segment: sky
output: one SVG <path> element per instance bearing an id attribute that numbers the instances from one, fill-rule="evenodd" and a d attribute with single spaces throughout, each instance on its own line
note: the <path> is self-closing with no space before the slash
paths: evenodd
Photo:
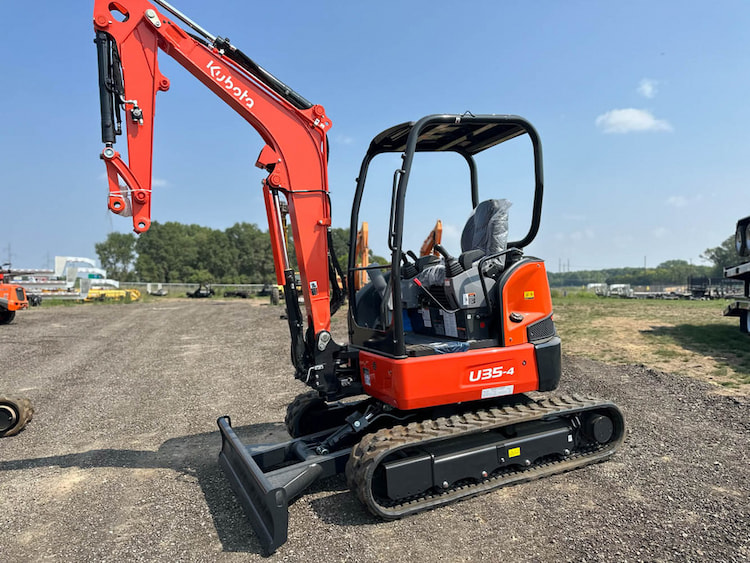
<path id="1" fill-rule="evenodd" d="M 434 113 L 517 114 L 529 120 L 540 134 L 544 156 L 545 193 L 541 230 L 526 252 L 546 260 L 549 271 L 655 266 L 673 258 L 701 265 L 700 254 L 733 235 L 736 220 L 750 214 L 747 185 L 750 174 L 750 6 L 745 0 L 706 2 L 483 1 L 269 2 L 173 0 L 173 5 L 214 35 L 230 38 L 232 43 L 311 101 L 323 105 L 331 121 L 329 175 L 334 227 L 348 227 L 356 175 L 370 140 L 387 127 Z M 43 0 L 29 22 L 19 22 L 15 4 L 0 1 L 0 21 L 11 22 L 0 38 L 0 202 L 0 260 L 19 268 L 50 268 L 55 255 L 95 257 L 94 245 L 112 232 L 130 232 L 131 220 L 110 214 L 101 151 L 96 57 L 92 21 L 93 2 L 54 3 Z M 158 94 L 154 146 L 152 221 L 192 223 L 223 229 L 243 220 L 267 229 L 260 184 L 264 174 L 253 166 L 264 142 L 249 125 L 166 54 L 160 53 L 160 69 L 171 81 L 170 91 Z M 463 184 L 465 170 L 454 161 L 437 162 L 432 155 L 416 161 L 421 167 L 409 189 L 406 247 L 417 250 L 437 218 L 444 222 L 444 246 L 457 252 L 460 233 L 470 209 Z M 522 138 L 495 149 L 498 156 L 483 155 L 480 164 L 481 195 L 510 199 L 510 238 L 528 229 L 532 188 L 529 143 Z M 373 225 L 387 220 L 391 177 L 397 160 L 374 162 L 367 209 L 372 250 L 385 256 L 385 230 Z M 115 147 L 124 151 L 124 138 Z"/>

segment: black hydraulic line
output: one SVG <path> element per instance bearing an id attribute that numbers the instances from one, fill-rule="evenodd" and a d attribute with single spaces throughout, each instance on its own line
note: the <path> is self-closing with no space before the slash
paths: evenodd
<path id="1" fill-rule="evenodd" d="M 112 60 L 110 46 L 112 40 L 110 36 L 104 32 L 100 31 L 96 33 L 95 43 L 97 47 L 99 91 L 100 95 L 101 128 L 102 134 L 102 142 L 109 144 L 114 143 L 116 139 L 115 116 L 116 104 L 110 83 L 111 77 Z"/>
<path id="2" fill-rule="evenodd" d="M 329 253 L 329 277 L 331 289 L 330 313 L 333 315 L 345 301 L 346 297 L 347 285 L 346 279 L 337 257 L 333 243 L 331 230 L 329 229 L 327 234 Z M 339 278 L 342 281 L 340 286 L 338 282 Z"/>
<path id="3" fill-rule="evenodd" d="M 305 352 L 304 325 L 298 299 L 298 294 L 296 286 L 295 272 L 290 269 L 285 271 L 285 277 L 284 296 L 291 341 L 291 356 L 292 362 L 296 369 L 298 378 L 300 378 L 305 374 L 307 367 L 304 362 Z"/>
<path id="4" fill-rule="evenodd" d="M 189 35 L 203 44 L 209 42 L 226 56 L 234 61 L 282 97 L 299 109 L 309 109 L 314 105 L 269 72 L 262 68 L 249 57 L 230 43 L 228 39 L 214 36 L 171 5 L 165 0 L 154 0 L 154 2 L 166 10 L 205 39 L 199 39 L 192 34 Z"/>
<path id="5" fill-rule="evenodd" d="M 299 109 L 308 109 L 314 105 L 272 74 L 264 69 L 249 57 L 230 43 L 228 39 L 217 37 L 213 45 L 218 49 L 224 51 L 224 55 L 235 62 L 283 98 Z"/>

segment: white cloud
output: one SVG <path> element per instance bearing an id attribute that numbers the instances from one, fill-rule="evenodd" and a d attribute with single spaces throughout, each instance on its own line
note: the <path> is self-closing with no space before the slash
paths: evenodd
<path id="1" fill-rule="evenodd" d="M 641 80 L 637 89 L 638 93 L 646 98 L 651 99 L 655 97 L 658 92 L 658 81 L 651 79 L 645 78 Z"/>
<path id="2" fill-rule="evenodd" d="M 683 196 L 670 196 L 667 200 L 667 204 L 673 207 L 678 207 L 676 208 L 685 207 L 688 203 L 688 199 Z"/>
<path id="3" fill-rule="evenodd" d="M 458 226 L 444 222 L 443 221 L 442 229 L 443 227 L 442 236 L 442 245 L 446 248 L 454 248 L 452 249 L 460 248 L 460 242 L 463 226 L 459 228 Z M 428 235 L 425 232 L 425 237 Z M 419 243 L 421 246 L 421 241 Z"/>
<path id="4" fill-rule="evenodd" d="M 355 139 L 352 137 L 340 134 L 335 137 L 335 141 L 337 144 L 344 145 L 351 145 L 354 143 Z"/>
<path id="5" fill-rule="evenodd" d="M 632 108 L 615 109 L 598 116 L 595 122 L 597 127 L 601 129 L 604 133 L 624 133 L 648 131 L 672 131 L 671 125 L 665 120 L 656 119 L 649 111 Z"/>
<path id="6" fill-rule="evenodd" d="M 576 231 L 561 233 L 557 232 L 554 236 L 555 239 L 562 242 L 569 241 L 578 242 L 586 240 L 592 240 L 596 238 L 595 231 L 591 228 L 585 228 L 585 229 Z"/>
<path id="7" fill-rule="evenodd" d="M 658 239 L 665 238 L 671 232 L 665 227 L 658 227 L 652 231 L 653 236 Z"/>
<path id="8" fill-rule="evenodd" d="M 632 249 L 635 239 L 632 235 L 617 235 L 611 241 L 614 246 L 619 249 Z"/>
<path id="9" fill-rule="evenodd" d="M 671 196 L 667 198 L 666 202 L 669 206 L 677 208 L 687 207 L 685 206 L 699 204 L 703 198 L 701 194 L 691 196 L 677 195 Z"/>

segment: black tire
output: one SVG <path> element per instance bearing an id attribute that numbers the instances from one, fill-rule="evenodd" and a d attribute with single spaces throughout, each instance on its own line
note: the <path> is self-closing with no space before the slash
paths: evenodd
<path id="1" fill-rule="evenodd" d="M 14 435 L 21 431 L 32 418 L 34 412 L 31 402 L 26 398 L 7 396 L 0 396 L 0 437 L 5 437 Z"/>
<path id="2" fill-rule="evenodd" d="M 326 428 L 318 428 L 319 424 L 317 421 L 320 414 L 325 412 L 327 407 L 325 401 L 320 397 L 316 391 L 310 391 L 299 395 L 288 405 L 285 420 L 286 429 L 292 438 L 296 438 L 325 429 Z"/>
<path id="3" fill-rule="evenodd" d="M 0 310 L 0 325 L 7 324 L 8 324 L 14 320 L 15 316 L 15 311 L 2 310 L 1 312 Z"/>
<path id="4" fill-rule="evenodd" d="M 280 299 L 280 295 L 278 286 L 274 286 L 271 290 L 270 295 L 270 301 L 271 305 L 275 306 L 279 305 Z"/>
<path id="5" fill-rule="evenodd" d="M 740 323 L 740 331 L 746 334 L 750 333 L 750 311 L 740 311 L 740 317 L 739 315 Z"/>

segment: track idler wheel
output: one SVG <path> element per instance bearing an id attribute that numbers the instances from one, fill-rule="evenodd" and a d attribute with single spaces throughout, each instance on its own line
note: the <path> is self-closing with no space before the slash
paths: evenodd
<path id="1" fill-rule="evenodd" d="M 614 432 L 614 426 L 613 422 L 608 416 L 600 414 L 590 414 L 583 422 L 582 430 L 587 439 L 598 444 L 605 444 L 612 439 Z"/>
<path id="2" fill-rule="evenodd" d="M 7 396 L 0 396 L 0 437 L 11 436 L 20 432 L 33 417 L 33 408 L 30 401 L 26 398 Z"/>

